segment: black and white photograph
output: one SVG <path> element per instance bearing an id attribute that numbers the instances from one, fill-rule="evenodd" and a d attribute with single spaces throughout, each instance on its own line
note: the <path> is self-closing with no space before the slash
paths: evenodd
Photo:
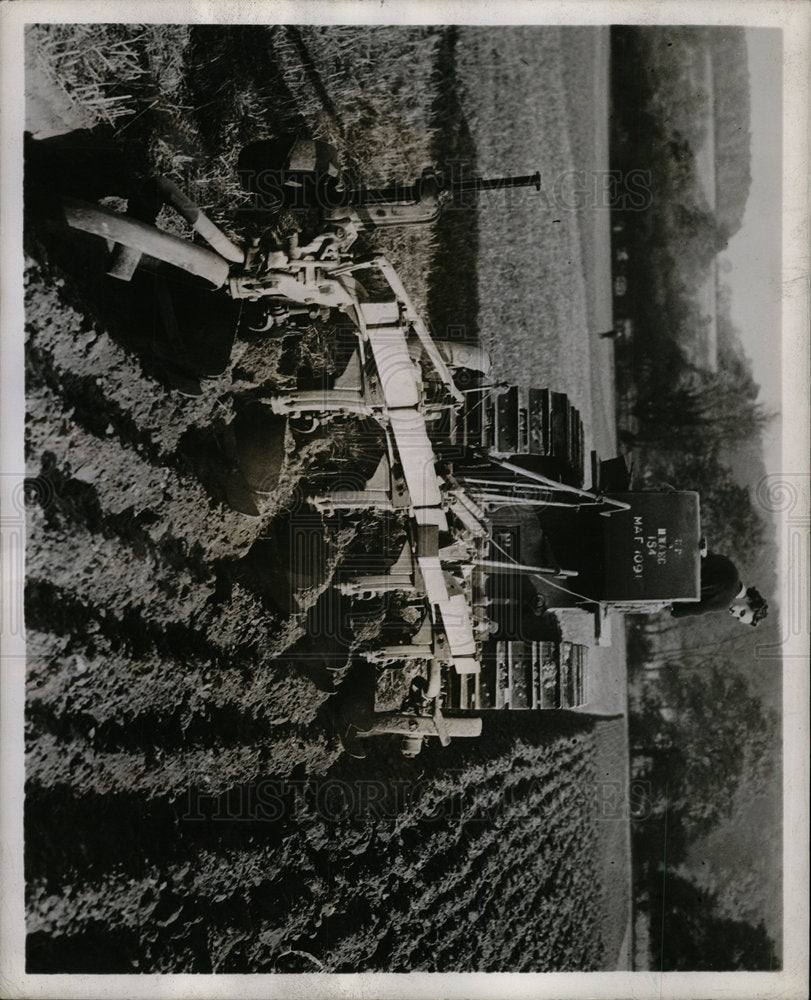
<path id="1" fill-rule="evenodd" d="M 59 5 L 21 2 L 3 8 L 2 474 L 3 996 L 293 996 L 807 996 L 808 546 L 807 103 L 808 8 L 714 5 L 430 4 Z"/>

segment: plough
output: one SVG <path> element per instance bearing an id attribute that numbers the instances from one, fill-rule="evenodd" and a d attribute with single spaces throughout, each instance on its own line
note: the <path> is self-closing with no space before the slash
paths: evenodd
<path id="1" fill-rule="evenodd" d="M 305 192 L 322 205 L 322 227 L 303 245 L 296 234 L 268 253 L 236 247 L 172 182 L 158 181 L 161 193 L 208 244 L 207 248 L 98 207 L 67 200 L 63 208 L 68 225 L 106 238 L 111 252 L 108 275 L 127 281 L 146 254 L 206 281 L 212 290 L 261 306 L 260 332 L 283 328 L 297 314 L 326 318 L 337 310 L 355 329 L 355 345 L 347 364 L 327 388 L 290 390 L 265 401 L 269 423 L 307 416 L 323 424 L 353 416 L 374 420 L 382 429 L 386 444 L 372 475 L 359 489 L 327 489 L 309 499 L 319 511 L 371 509 L 395 512 L 406 523 L 408 539 L 392 565 L 339 579 L 341 594 L 359 600 L 397 592 L 423 611 L 421 626 L 400 640 L 367 650 L 363 655 L 381 671 L 416 664 L 399 707 L 375 713 L 369 725 L 349 724 L 342 734 L 347 750 L 362 755 L 364 739 L 383 734 L 401 735 L 403 754 L 414 755 L 430 735 L 445 745 L 453 736 L 472 737 L 482 732 L 482 717 L 469 712 L 483 704 L 482 670 L 486 648 L 501 634 L 502 663 L 504 644 L 522 639 L 505 624 L 501 608 L 518 598 L 492 581 L 533 580 L 543 609 L 554 604 L 549 594 L 575 594 L 578 604 L 594 606 L 610 597 L 585 580 L 580 588 L 581 566 L 561 567 L 546 537 L 533 549 L 525 544 L 550 510 L 629 518 L 633 498 L 583 488 L 583 433 L 579 415 L 561 394 L 487 384 L 489 360 L 479 347 L 434 341 L 390 261 L 379 255 L 355 257 L 351 251 L 361 229 L 432 221 L 448 199 L 470 190 L 538 184 L 538 175 L 443 188 L 435 171 L 426 171 L 414 185 L 372 191 L 346 189 L 328 151 L 309 141 L 277 141 L 247 147 L 239 161 L 249 191 L 263 193 L 262 209 L 292 203 Z M 237 450 L 246 483 L 273 489 L 255 440 Z M 370 302 L 359 280 L 373 271 L 388 290 Z M 697 562 L 683 598 L 697 597 Z M 458 377 L 462 369 L 478 384 L 463 391 Z M 510 525 L 521 521 L 523 538 Z"/>

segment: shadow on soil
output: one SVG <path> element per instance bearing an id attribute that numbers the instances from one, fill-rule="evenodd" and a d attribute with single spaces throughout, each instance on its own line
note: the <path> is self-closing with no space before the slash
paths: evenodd
<path id="1" fill-rule="evenodd" d="M 449 205 L 435 224 L 436 246 L 432 257 L 428 288 L 428 311 L 434 335 L 444 339 L 474 341 L 478 339 L 478 320 L 479 308 L 477 274 L 479 239 L 475 196 L 467 195 Z M 436 136 L 432 151 L 434 162 L 452 182 L 476 177 L 476 149 L 460 101 L 456 76 L 456 47 L 459 31 L 458 27 L 449 27 L 444 32 L 435 70 L 438 97 L 434 105 L 432 123 Z"/>

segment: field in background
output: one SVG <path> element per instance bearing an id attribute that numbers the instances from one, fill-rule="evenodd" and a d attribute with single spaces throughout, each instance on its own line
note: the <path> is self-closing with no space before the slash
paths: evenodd
<path id="1" fill-rule="evenodd" d="M 305 637 L 306 616 L 277 604 L 302 463 L 293 463 L 282 492 L 252 521 L 227 509 L 212 474 L 233 409 L 233 393 L 279 377 L 280 350 L 239 344 L 229 371 L 198 401 L 169 394 L 129 346 L 112 293 L 50 251 L 47 236 L 31 230 L 27 238 L 26 377 L 28 470 L 43 489 L 28 513 L 27 584 L 28 675 L 26 827 L 29 971 L 529 971 L 615 967 L 625 906 L 622 845 L 600 825 L 601 782 L 622 779 L 619 743 L 604 755 L 605 723 L 553 714 L 543 720 L 491 717 L 480 741 L 430 749 L 411 762 L 385 741 L 368 762 L 342 758 L 332 726 L 340 691 L 364 681 L 351 666 L 352 643 Z M 482 62 L 483 35 L 455 29 L 245 29 L 112 27 L 95 40 L 102 55 L 116 45 L 130 77 L 61 62 L 93 47 L 86 35 L 33 36 L 28 69 L 41 63 L 77 108 L 78 123 L 130 102 L 135 113 L 109 122 L 144 164 L 174 177 L 233 235 L 243 234 L 234 166 L 240 143 L 295 127 L 336 142 L 353 171 L 370 181 L 412 178 L 431 160 L 460 157 L 478 172 L 526 172 L 571 166 L 560 32 L 538 31 L 531 46 L 510 33 L 489 34 L 490 63 Z M 382 241 L 418 302 L 427 302 L 436 328 L 449 315 L 493 345 L 498 365 L 520 357 L 522 374 L 561 387 L 589 406 L 587 313 L 576 220 L 545 213 L 530 227 L 518 202 L 504 214 L 494 200 L 479 212 L 452 212 L 446 225 Z M 326 574 L 382 531 L 372 516 L 332 524 Z M 327 783 L 383 789 L 384 811 L 318 809 L 318 791 Z M 263 778 L 301 790 L 305 803 L 272 819 L 255 809 Z M 306 598 L 311 607 L 330 600 L 330 589 L 313 588 Z M 496 113 L 517 90 L 528 107 Z M 421 792 L 404 803 L 396 798 L 400 787 Z M 538 135 L 525 126 L 530 111 L 537 116 Z M 527 90 L 527 57 L 538 90 Z M 500 120 L 495 149 L 485 139 Z M 326 667 L 338 667 L 339 694 Z"/>

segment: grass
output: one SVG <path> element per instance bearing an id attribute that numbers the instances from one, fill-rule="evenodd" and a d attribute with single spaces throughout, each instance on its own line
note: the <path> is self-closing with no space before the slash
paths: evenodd
<path id="1" fill-rule="evenodd" d="M 245 237 L 246 217 L 238 212 L 249 204 L 234 169 L 241 147 L 248 142 L 292 131 L 334 143 L 350 177 L 373 185 L 414 178 L 431 162 L 434 137 L 431 109 L 437 97 L 434 73 L 441 29 L 369 27 L 230 27 L 143 25 L 48 25 L 29 27 L 34 56 L 74 105 L 78 125 L 108 124 L 122 140 L 144 143 L 152 169 L 175 180 L 232 238 Z M 432 251 L 431 229 L 373 233 L 370 240 L 375 249 L 390 255 L 420 309 L 426 305 L 426 276 Z M 160 220 L 162 226 L 188 236 L 188 230 L 167 211 Z"/>
<path id="2" fill-rule="evenodd" d="M 436 29 L 371 27 L 362 28 L 308 26 L 280 29 L 274 37 L 274 48 L 298 108 L 316 137 L 328 139 L 369 184 L 384 184 L 419 172 L 430 156 L 432 133 L 429 125 L 435 94 L 432 79 L 441 34 Z"/>
<path id="3" fill-rule="evenodd" d="M 161 35 L 153 26 L 109 24 L 37 24 L 27 27 L 29 50 L 34 52 L 39 65 L 53 82 L 57 84 L 74 105 L 78 114 L 85 116 L 90 123 L 104 123 L 120 127 L 123 121 L 137 113 L 140 94 L 149 76 L 147 53 Z"/>

